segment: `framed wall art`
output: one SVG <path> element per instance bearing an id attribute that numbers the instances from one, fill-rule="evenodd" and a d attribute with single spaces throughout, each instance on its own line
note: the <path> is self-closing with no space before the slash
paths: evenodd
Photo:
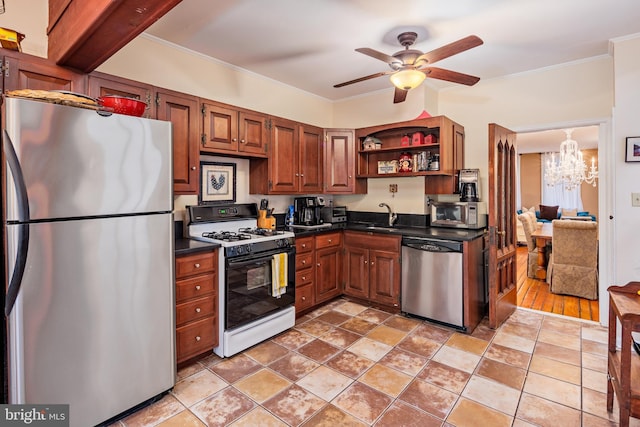
<path id="1" fill-rule="evenodd" d="M 640 162 L 640 137 L 626 137 L 626 153 L 625 162 Z"/>
<path id="2" fill-rule="evenodd" d="M 236 201 L 236 163 L 226 163 L 210 162 L 200 161 L 200 189 L 198 201 L 199 204 L 232 203 Z"/>

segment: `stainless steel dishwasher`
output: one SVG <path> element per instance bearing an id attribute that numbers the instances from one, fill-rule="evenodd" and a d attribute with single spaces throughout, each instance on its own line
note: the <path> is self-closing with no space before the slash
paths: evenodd
<path id="1" fill-rule="evenodd" d="M 415 315 L 459 328 L 464 329 L 463 308 L 463 297 L 462 242 L 416 237 L 402 237 L 402 264 L 401 309 L 404 313 Z"/>

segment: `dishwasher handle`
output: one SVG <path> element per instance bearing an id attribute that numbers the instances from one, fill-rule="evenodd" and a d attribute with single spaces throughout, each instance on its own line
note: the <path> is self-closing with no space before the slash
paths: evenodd
<path id="1" fill-rule="evenodd" d="M 455 252 L 462 253 L 462 243 L 448 240 L 442 240 L 418 238 L 404 238 L 402 241 L 402 246 L 408 247 L 413 249 L 431 252 Z"/>

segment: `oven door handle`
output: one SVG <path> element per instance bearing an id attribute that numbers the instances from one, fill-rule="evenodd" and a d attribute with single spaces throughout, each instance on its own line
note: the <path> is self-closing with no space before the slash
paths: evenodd
<path id="1" fill-rule="evenodd" d="M 226 258 L 226 263 L 228 267 L 241 267 L 249 265 L 260 265 L 266 262 L 270 262 L 275 254 L 284 253 L 288 255 L 291 255 L 295 253 L 295 248 L 291 248 L 286 250 L 278 250 L 266 253 L 260 254 L 259 257 L 256 257 L 249 259 L 245 256 L 236 258 Z M 247 255 L 250 257 L 251 255 Z"/>

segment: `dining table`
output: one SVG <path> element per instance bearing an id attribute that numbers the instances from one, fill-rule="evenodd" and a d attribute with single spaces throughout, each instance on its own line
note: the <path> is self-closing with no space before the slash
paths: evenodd
<path id="1" fill-rule="evenodd" d="M 534 239 L 538 253 L 537 260 L 537 266 L 535 274 L 536 278 L 542 280 L 546 280 L 547 274 L 547 269 L 548 257 L 546 253 L 547 244 L 552 242 L 553 234 L 553 225 L 550 221 L 549 223 L 542 223 L 535 231 L 531 233 L 531 237 Z"/>

